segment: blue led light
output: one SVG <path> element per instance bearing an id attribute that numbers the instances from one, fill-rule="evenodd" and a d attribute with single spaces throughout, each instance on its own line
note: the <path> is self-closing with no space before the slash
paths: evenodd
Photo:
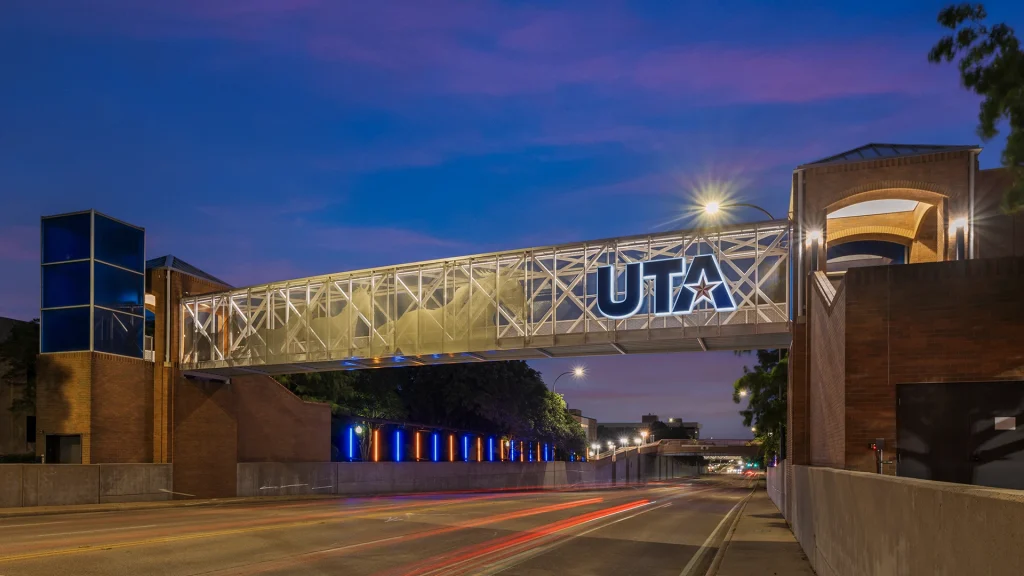
<path id="1" fill-rule="evenodd" d="M 492 462 L 494 461 L 494 438 L 489 436 L 488 443 L 488 460 Z"/>
<path id="2" fill-rule="evenodd" d="M 439 436 L 437 432 L 432 433 L 433 448 L 432 446 L 433 454 L 433 462 L 439 462 L 438 444 Z"/>
<path id="3" fill-rule="evenodd" d="M 395 434 L 395 461 L 400 463 L 401 459 L 401 431 L 396 429 Z"/>
<path id="4" fill-rule="evenodd" d="M 463 439 L 463 457 L 464 461 L 469 462 L 469 451 L 468 442 L 469 438 L 466 434 Z"/>
<path id="5" fill-rule="evenodd" d="M 353 427 L 348 427 L 348 457 L 349 461 L 354 461 L 355 436 Z"/>
<path id="6" fill-rule="evenodd" d="M 549 461 L 549 451 L 548 444 L 544 444 L 544 461 Z"/>

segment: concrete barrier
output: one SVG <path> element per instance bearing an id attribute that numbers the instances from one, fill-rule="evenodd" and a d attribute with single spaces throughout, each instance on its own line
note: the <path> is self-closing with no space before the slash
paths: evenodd
<path id="1" fill-rule="evenodd" d="M 237 468 L 237 495 L 241 497 L 304 494 L 323 494 L 356 495 L 444 491 L 524 489 L 550 489 L 595 482 L 594 466 L 588 463 L 547 462 L 539 463 L 442 462 L 438 463 L 382 463 L 238 463 Z"/>
<path id="2" fill-rule="evenodd" d="M 101 503 L 169 500 L 171 495 L 171 464 L 109 464 L 87 465 L 4 464 L 0 466 L 0 507 L 51 506 Z"/>
<path id="3" fill-rule="evenodd" d="M 766 471 L 766 478 L 767 490 L 769 497 L 778 509 L 785 515 L 786 513 L 785 490 L 786 481 L 785 476 L 786 467 L 784 462 L 779 462 L 777 466 L 768 467 Z"/>
<path id="4" fill-rule="evenodd" d="M 523 489 L 551 489 L 598 484 L 630 484 L 645 480 L 661 480 L 699 475 L 698 467 L 686 464 L 677 458 L 651 455 L 638 456 L 635 452 L 622 454 L 614 464 L 609 460 L 595 462 L 477 462 L 399 463 L 391 462 L 369 463 L 274 463 L 258 462 L 237 464 L 236 495 L 240 497 L 318 494 L 356 495 L 424 492 Z"/>
<path id="5" fill-rule="evenodd" d="M 888 575 L 910 576 L 974 574 L 1019 575 L 1024 559 L 1024 492 L 986 488 L 808 466 L 792 466 L 793 493 L 787 495 L 791 509 L 790 525 L 819 576 Z"/>

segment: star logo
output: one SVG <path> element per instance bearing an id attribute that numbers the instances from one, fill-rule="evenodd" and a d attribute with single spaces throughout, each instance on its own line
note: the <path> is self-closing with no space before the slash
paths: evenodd
<path id="1" fill-rule="evenodd" d="M 700 279 L 699 283 L 687 286 L 695 293 L 693 305 L 695 306 L 702 301 L 706 301 L 714 307 L 715 303 L 711 292 L 717 287 L 720 282 L 708 282 L 706 275 L 702 273 Z"/>

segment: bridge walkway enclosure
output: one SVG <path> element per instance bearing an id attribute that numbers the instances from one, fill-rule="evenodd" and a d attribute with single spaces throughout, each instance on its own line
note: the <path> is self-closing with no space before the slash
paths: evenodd
<path id="1" fill-rule="evenodd" d="M 773 221 L 739 226 L 663 233 L 459 257 L 311 277 L 182 298 L 181 369 L 225 376 L 256 372 L 267 374 L 475 361 L 595 355 L 768 348 L 789 345 L 790 230 L 788 221 Z M 613 285 L 615 298 L 625 298 L 628 264 L 681 257 L 686 267 L 700 255 L 713 255 L 735 306 L 716 307 L 676 274 L 670 282 L 673 303 L 687 289 L 697 295 L 691 310 L 663 315 L 655 312 L 653 279 L 644 279 L 638 312 L 625 318 L 606 318 L 598 306 L 598 269 L 614 265 Z"/>

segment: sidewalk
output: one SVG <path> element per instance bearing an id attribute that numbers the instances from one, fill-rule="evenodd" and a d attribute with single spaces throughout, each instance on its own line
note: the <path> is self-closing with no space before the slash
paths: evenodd
<path id="1" fill-rule="evenodd" d="M 769 498 L 766 490 L 759 488 L 754 493 L 744 509 L 733 533 L 728 537 L 722 561 L 715 576 L 781 575 L 790 576 L 815 575 L 811 566 L 782 515 Z"/>

